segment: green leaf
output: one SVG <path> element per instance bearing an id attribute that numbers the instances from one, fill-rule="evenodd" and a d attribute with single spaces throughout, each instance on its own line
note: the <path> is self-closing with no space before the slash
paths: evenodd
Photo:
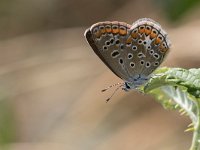
<path id="1" fill-rule="evenodd" d="M 162 106 L 167 109 L 177 109 L 182 113 L 180 114 L 185 114 L 190 117 L 191 121 L 194 126 L 193 140 L 192 145 L 190 150 L 196 150 L 200 149 L 200 145 L 199 141 L 200 137 L 200 69 L 191 69 L 187 70 L 182 68 L 170 68 L 162 67 L 164 68 L 157 69 L 154 73 L 152 77 L 145 86 L 140 88 L 144 93 L 152 95 Z"/>

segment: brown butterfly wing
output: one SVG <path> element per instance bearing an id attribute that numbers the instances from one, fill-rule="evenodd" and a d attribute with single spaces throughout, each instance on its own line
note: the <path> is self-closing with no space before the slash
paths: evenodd
<path id="1" fill-rule="evenodd" d="M 126 53 L 127 53 L 124 46 L 130 25 L 125 24 L 127 23 L 115 22 L 101 22 L 96 24 L 95 24 L 90 28 L 86 30 L 85 35 L 86 38 L 88 42 L 94 51 L 110 70 L 120 78 L 126 81 L 129 81 L 131 77 L 129 74 L 125 65 L 126 61 Z"/>

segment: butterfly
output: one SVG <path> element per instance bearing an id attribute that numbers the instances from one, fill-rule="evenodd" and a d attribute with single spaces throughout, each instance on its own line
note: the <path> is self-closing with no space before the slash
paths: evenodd
<path id="1" fill-rule="evenodd" d="M 93 50 L 97 55 L 105 64 L 112 72 L 124 81 L 121 86 L 123 90 L 128 91 L 131 89 L 135 89 L 144 84 L 151 78 L 152 73 L 163 61 L 170 48 L 171 44 L 167 36 L 167 33 L 161 28 L 160 24 L 149 18 L 142 18 L 130 25 L 124 22 L 112 21 L 99 22 L 94 24 L 89 28 L 85 31 L 84 35 L 87 41 Z"/>

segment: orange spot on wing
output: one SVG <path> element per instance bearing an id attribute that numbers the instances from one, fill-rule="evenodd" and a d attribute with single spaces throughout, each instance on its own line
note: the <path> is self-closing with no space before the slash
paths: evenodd
<path id="1" fill-rule="evenodd" d="M 159 47 L 160 52 L 165 53 L 167 52 L 169 48 L 164 47 L 162 43 L 161 43 Z"/>
<path id="2" fill-rule="evenodd" d="M 138 30 L 140 34 L 143 34 L 145 32 L 145 28 L 143 26 L 138 28 L 140 29 Z"/>
<path id="3" fill-rule="evenodd" d="M 95 33 L 96 38 L 100 38 L 101 34 L 102 36 L 100 29 L 99 31 Z"/>
<path id="4" fill-rule="evenodd" d="M 159 48 L 160 52 L 165 53 L 169 50 L 166 48 L 162 48 L 164 49 L 160 49 Z"/>
<path id="5" fill-rule="evenodd" d="M 105 26 L 104 28 L 100 29 L 100 31 L 103 35 L 106 31 Z"/>
<path id="6" fill-rule="evenodd" d="M 132 31 L 131 36 L 133 39 L 137 39 L 138 35 L 138 33 L 137 32 L 133 32 Z"/>
<path id="7" fill-rule="evenodd" d="M 130 35 L 126 41 L 127 44 L 131 44 L 132 40 L 132 37 Z"/>
<path id="8" fill-rule="evenodd" d="M 157 37 L 155 41 L 156 46 L 157 45 L 161 43 L 161 39 Z"/>
<path id="9" fill-rule="evenodd" d="M 116 34 L 119 33 L 119 28 L 114 29 L 113 27 L 112 32 L 112 33 Z"/>
<path id="10" fill-rule="evenodd" d="M 111 25 L 107 25 L 106 24 L 105 29 L 107 33 L 111 33 L 112 32 Z"/>
<path id="11" fill-rule="evenodd" d="M 150 38 L 152 39 L 156 37 L 158 35 L 156 34 L 152 32 L 151 31 Z"/>
<path id="12" fill-rule="evenodd" d="M 126 28 L 119 28 L 119 34 L 122 35 L 126 35 L 127 33 L 127 32 Z"/>
<path id="13" fill-rule="evenodd" d="M 151 33 L 151 30 L 146 28 L 145 30 L 145 34 L 148 35 Z"/>

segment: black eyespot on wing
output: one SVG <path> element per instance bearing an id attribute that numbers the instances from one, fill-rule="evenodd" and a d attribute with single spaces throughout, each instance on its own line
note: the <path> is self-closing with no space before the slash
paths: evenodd
<path id="1" fill-rule="evenodd" d="M 148 30 L 152 29 L 148 26 L 145 28 Z"/>
<path id="2" fill-rule="evenodd" d="M 135 67 L 135 63 L 131 62 L 130 61 L 130 65 L 133 69 Z"/>
<path id="3" fill-rule="evenodd" d="M 110 40 L 111 45 L 112 43 L 113 45 L 114 40 L 112 37 Z"/>
<path id="4" fill-rule="evenodd" d="M 120 58 L 119 61 L 120 64 L 123 64 L 124 62 L 122 58 Z"/>
<path id="5" fill-rule="evenodd" d="M 154 34 L 157 34 L 158 33 L 156 29 L 154 29 L 152 30 Z"/>
<path id="6" fill-rule="evenodd" d="M 140 63 L 142 65 L 144 65 L 144 60 L 141 60 Z"/>
<path id="7" fill-rule="evenodd" d="M 163 38 L 160 34 L 158 37 L 162 42 Z"/>
<path id="8" fill-rule="evenodd" d="M 159 54 L 155 53 L 154 54 L 153 56 L 157 59 L 159 59 L 160 55 L 159 57 Z"/>
<path id="9" fill-rule="evenodd" d="M 111 54 L 112 57 L 114 58 L 118 56 L 119 55 L 121 54 L 116 50 L 114 50 Z"/>
<path id="10" fill-rule="evenodd" d="M 111 44 L 109 43 L 111 42 L 107 41 L 104 43 L 108 46 Z"/>
<path id="11" fill-rule="evenodd" d="M 112 27 L 113 29 L 117 29 L 119 27 L 117 25 L 113 25 Z"/>
<path id="12" fill-rule="evenodd" d="M 128 55 L 129 60 L 130 59 L 134 56 L 130 53 Z"/>
<path id="13" fill-rule="evenodd" d="M 124 49 L 124 45 L 122 43 L 120 46 L 120 49 Z"/>
<path id="14" fill-rule="evenodd" d="M 109 48 L 107 46 L 103 46 L 103 50 L 107 50 Z"/>
<path id="15" fill-rule="evenodd" d="M 138 44 L 142 44 L 143 41 L 140 39 L 139 41 L 138 39 Z"/>
<path id="16" fill-rule="evenodd" d="M 137 50 L 137 46 L 132 46 L 132 50 L 136 51 Z"/>
<path id="17" fill-rule="evenodd" d="M 115 44 L 119 44 L 120 42 L 120 40 L 118 38 L 115 42 Z"/>
<path id="18" fill-rule="evenodd" d="M 147 48 L 149 51 L 151 48 L 150 44 Z"/>
<path id="19" fill-rule="evenodd" d="M 151 64 L 150 62 L 146 62 L 146 67 L 149 68 Z"/>
<path id="20" fill-rule="evenodd" d="M 104 26 L 101 26 L 98 28 L 103 29 L 104 29 Z"/>
<path id="21" fill-rule="evenodd" d="M 142 29 L 140 30 L 144 29 L 144 26 L 140 26 L 139 29 Z"/>
<path id="22" fill-rule="evenodd" d="M 153 48 L 152 50 L 151 50 L 148 52 L 152 55 L 154 52 Z"/>
<path id="23" fill-rule="evenodd" d="M 138 55 L 138 59 L 139 58 L 145 57 L 145 55 L 141 52 L 139 53 L 138 53 L 137 57 Z"/>
<path id="24" fill-rule="evenodd" d="M 154 65 L 154 66 L 158 66 L 159 64 L 159 62 L 155 62 Z"/>

